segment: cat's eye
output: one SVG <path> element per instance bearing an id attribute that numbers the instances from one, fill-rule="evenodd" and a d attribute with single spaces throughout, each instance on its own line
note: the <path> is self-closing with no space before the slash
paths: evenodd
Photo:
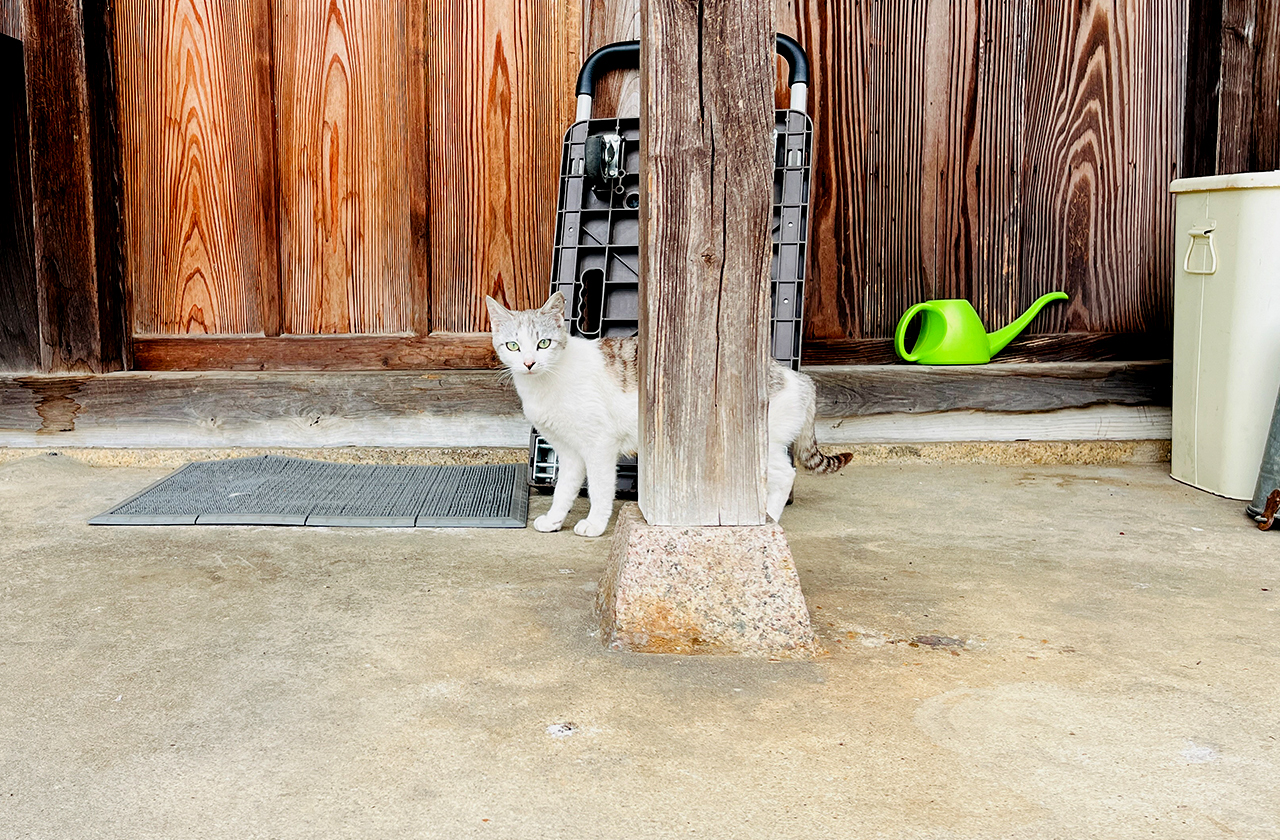
<path id="1" fill-rule="evenodd" d="M 540 340 L 537 346 L 539 350 L 540 349 L 547 349 L 551 344 L 551 339 L 545 339 Z"/>
<path id="2" fill-rule="evenodd" d="M 509 350 L 514 352 L 520 350 L 520 346 L 517 342 L 511 341 L 513 342 L 507 342 L 504 346 Z"/>

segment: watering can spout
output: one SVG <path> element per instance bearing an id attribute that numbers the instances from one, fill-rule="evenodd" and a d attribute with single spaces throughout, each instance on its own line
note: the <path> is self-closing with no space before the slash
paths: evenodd
<path id="1" fill-rule="evenodd" d="M 990 352 L 993 356 L 1020 334 L 1045 305 L 1053 301 L 1068 299 L 1068 294 L 1059 291 L 1046 294 L 1037 299 L 1026 312 L 1009 325 L 988 335 L 988 339 L 990 346 Z"/>

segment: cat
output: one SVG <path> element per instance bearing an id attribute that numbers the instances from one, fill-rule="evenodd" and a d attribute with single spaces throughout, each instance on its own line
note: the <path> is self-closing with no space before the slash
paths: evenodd
<path id="1" fill-rule="evenodd" d="M 589 340 L 569 335 L 565 317 L 565 297 L 557 290 L 540 309 L 511 311 L 486 295 L 495 352 L 511 374 L 526 417 L 555 450 L 559 459 L 559 474 L 549 512 L 534 519 L 534 529 L 543 532 L 559 531 L 586 477 L 590 512 L 573 527 L 576 534 L 591 537 L 602 535 L 611 519 L 616 486 L 616 466 L 619 456 L 635 454 L 638 446 L 638 337 Z M 768 445 L 766 511 L 773 520 L 780 520 L 797 473 L 787 449 L 790 445 L 806 470 L 829 474 L 843 468 L 852 457 L 848 452 L 829 457 L 818 450 L 814 436 L 815 389 L 811 379 L 771 360 L 768 375 Z"/>

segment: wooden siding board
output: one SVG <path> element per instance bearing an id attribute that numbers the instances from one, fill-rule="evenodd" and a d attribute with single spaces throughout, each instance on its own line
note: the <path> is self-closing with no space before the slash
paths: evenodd
<path id="1" fill-rule="evenodd" d="M 427 65 L 431 260 L 431 321 L 433 330 L 464 332 L 488 328 L 482 298 L 489 293 L 509 306 L 528 307 L 544 301 L 549 286 L 562 135 L 572 121 L 582 22 L 581 0 L 531 0 L 519 3 L 474 4 L 449 0 L 431 0 L 427 7 L 429 40 Z"/>
<path id="2" fill-rule="evenodd" d="M 870 115 L 867 56 L 871 36 L 868 2 L 831 3 L 826 0 L 780 0 L 777 11 L 778 30 L 796 38 L 809 55 L 813 70 L 809 94 L 809 110 L 814 120 L 813 164 L 811 178 L 811 223 L 805 292 L 806 342 L 816 339 L 861 338 L 864 334 L 868 267 L 867 234 L 868 202 L 866 184 L 868 179 L 867 156 Z"/>
<path id="3" fill-rule="evenodd" d="M 315 371 L 480 369 L 497 367 L 489 334 L 450 334 L 437 332 L 429 336 L 359 336 L 349 335 L 315 336 L 201 338 L 155 337 L 134 339 L 134 367 L 139 370 L 172 371 L 191 370 Z"/>
<path id="4" fill-rule="evenodd" d="M 292 334 L 407 333 L 413 325 L 411 214 L 410 144 L 421 140 L 411 137 L 406 93 L 411 55 L 408 2 L 379 3 L 368 0 L 337 0 L 324 4 L 275 4 L 273 25 L 280 183 L 280 262 L 284 332 Z"/>
<path id="5" fill-rule="evenodd" d="M 0 370 L 37 370 L 40 361 L 39 326 L 33 232 L 29 137 L 22 42 L 7 36 L 0 36 L 0 78 L 4 79 L 0 93 Z"/>
<path id="6" fill-rule="evenodd" d="M 276 258 L 274 127 L 271 123 L 270 28 L 264 28 L 267 0 L 225 5 L 209 0 L 174 0 L 162 3 L 123 2 L 114 4 L 118 48 L 116 53 L 130 281 L 132 331 L 138 335 L 274 333 L 279 331 Z"/>
<path id="7" fill-rule="evenodd" d="M 100 100 L 90 89 L 100 81 L 87 75 L 85 44 L 85 21 L 77 0 L 28 0 L 25 6 L 24 50 L 32 163 L 33 220 L 42 370 L 99 372 L 118 368 L 124 364 L 124 346 L 112 323 L 103 320 L 101 295 L 107 287 L 101 284 L 96 232 L 92 139 L 95 133 L 94 105 Z"/>
<path id="8" fill-rule="evenodd" d="M 105 371 L 130 367 L 130 343 L 128 271 L 124 216 L 125 199 L 120 147 L 120 125 L 115 57 L 116 41 L 112 3 L 89 3 L 84 10 L 84 41 L 89 132 L 94 234 L 101 355 Z"/>
<path id="9" fill-rule="evenodd" d="M 17 40 L 21 41 L 23 37 L 23 0 L 0 0 L 0 34 L 6 35 Z"/>

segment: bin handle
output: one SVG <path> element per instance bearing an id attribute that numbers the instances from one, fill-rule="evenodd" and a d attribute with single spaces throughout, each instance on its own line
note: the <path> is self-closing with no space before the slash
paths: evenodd
<path id="1" fill-rule="evenodd" d="M 1213 235 L 1216 229 L 1216 222 L 1211 221 L 1199 226 L 1192 227 L 1188 232 L 1190 243 L 1184 261 L 1184 270 L 1187 274 L 1196 275 L 1211 275 L 1216 273 L 1218 261 Z M 1192 269 L 1191 264 L 1191 258 L 1198 239 L 1203 239 L 1207 240 L 1210 258 L 1209 268 Z"/>

